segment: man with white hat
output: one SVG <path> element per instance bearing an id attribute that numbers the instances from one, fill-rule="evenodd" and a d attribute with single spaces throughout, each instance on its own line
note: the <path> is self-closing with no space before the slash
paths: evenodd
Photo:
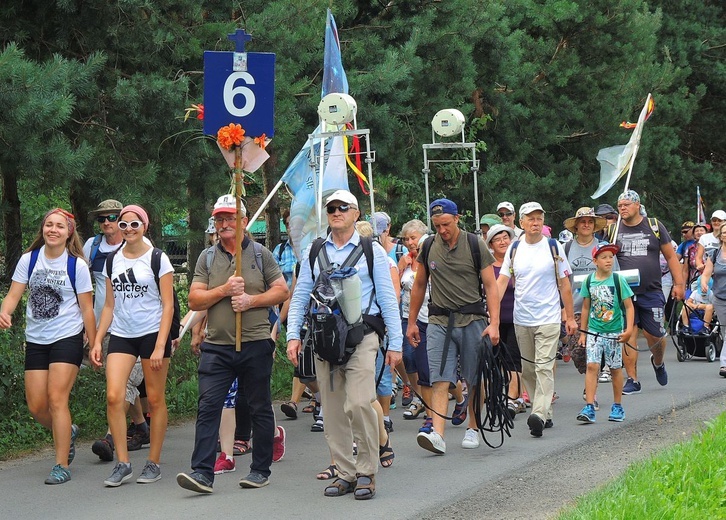
<path id="1" fill-rule="evenodd" d="M 513 203 L 504 200 L 497 205 L 497 214 L 501 219 L 503 224 L 514 230 L 515 239 L 519 238 L 522 234 L 523 230 L 515 225 L 516 214 Z"/>
<path id="2" fill-rule="evenodd" d="M 301 330 L 314 285 L 319 276 L 324 255 L 331 266 L 341 266 L 370 245 L 372 249 L 373 265 L 368 265 L 367 254 L 360 254 L 354 265 L 361 283 L 361 307 L 365 324 L 362 338 L 344 365 L 334 365 L 317 357 L 316 366 L 325 418 L 325 436 L 333 459 L 337 467 L 339 477 L 325 488 L 324 495 L 332 498 L 353 492 L 356 500 L 372 499 L 376 491 L 375 476 L 378 472 L 379 454 L 390 451 L 390 443 L 380 447 L 378 416 L 371 403 L 375 400 L 375 360 L 383 333 L 383 328 L 387 329 L 389 344 L 384 364 L 394 368 L 401 360 L 402 342 L 401 321 L 386 252 L 380 244 L 360 236 L 354 226 L 360 215 L 358 200 L 347 190 L 336 190 L 325 201 L 330 231 L 326 238 L 317 240 L 303 253 L 300 263 L 301 267 L 289 308 L 287 336 L 287 357 L 296 367 L 301 349 Z M 357 442 L 358 454 L 354 458 L 351 446 Z M 312 252 L 314 246 L 318 254 Z"/>
<path id="3" fill-rule="evenodd" d="M 545 212 L 539 202 L 527 202 L 520 207 L 520 223 L 524 229 L 523 238 L 512 243 L 505 255 L 497 282 L 500 296 L 504 294 L 510 278 L 515 277 L 514 327 L 523 360 L 522 367 L 523 381 L 532 402 L 532 412 L 527 421 L 532 437 L 541 437 L 544 429 L 553 426 L 552 400 L 554 393 L 554 367 L 561 326 L 561 301 L 564 306 L 566 331 L 570 335 L 578 329 L 574 317 L 571 289 L 569 278 L 571 269 L 561 244 L 553 239 L 549 239 L 542 234 Z"/>
<path id="4" fill-rule="evenodd" d="M 235 377 L 248 403 L 254 432 L 255 442 L 249 476 L 240 479 L 239 485 L 244 488 L 258 488 L 268 485 L 273 453 L 273 438 L 276 431 L 271 397 L 270 382 L 275 346 L 270 337 L 269 307 L 280 304 L 288 298 L 289 290 L 275 258 L 269 250 L 260 245 L 255 245 L 248 236 L 243 236 L 241 258 L 236 258 L 237 210 L 235 196 L 223 195 L 215 204 L 212 214 L 219 241 L 209 259 L 207 249 L 199 256 L 189 294 L 189 308 L 196 311 L 207 310 L 208 334 L 202 345 L 198 372 L 199 402 L 195 435 L 195 445 L 191 462 L 192 472 L 177 474 L 177 483 L 183 488 L 200 493 L 211 493 L 213 489 L 215 454 L 222 410 L 226 394 Z M 236 312 L 242 312 L 242 342 L 240 351 L 235 350 Z M 242 230 L 247 226 L 246 209 L 243 204 L 240 209 Z M 236 263 L 241 262 L 241 276 L 235 276 Z M 257 254 L 261 254 L 261 269 L 257 261 Z"/>

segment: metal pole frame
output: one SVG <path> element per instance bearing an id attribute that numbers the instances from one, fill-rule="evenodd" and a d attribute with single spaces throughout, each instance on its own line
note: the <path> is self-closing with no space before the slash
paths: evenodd
<path id="1" fill-rule="evenodd" d="M 323 182 L 325 159 L 325 139 L 341 136 L 364 136 L 366 144 L 365 159 L 367 166 L 368 179 L 370 190 L 370 197 L 371 215 L 375 210 L 373 180 L 372 163 L 375 162 L 375 151 L 371 151 L 370 140 L 370 129 L 352 129 L 350 130 L 341 130 L 333 132 L 324 131 L 319 133 L 313 133 L 308 135 L 309 146 L 313 147 L 315 138 L 320 139 L 319 171 L 316 202 L 318 218 L 318 227 L 317 232 L 320 237 L 322 230 L 322 204 Z M 320 127 L 326 130 L 326 125 Z M 326 124 L 321 121 L 321 126 Z"/>
<path id="2" fill-rule="evenodd" d="M 470 170 L 473 176 L 476 229 L 476 233 L 480 234 L 479 223 L 480 216 L 479 211 L 478 182 L 478 175 L 480 162 L 476 155 L 476 143 L 469 143 L 463 142 L 463 130 L 462 133 L 462 142 L 441 143 L 423 144 L 424 164 L 422 171 L 425 177 L 427 225 L 431 230 L 431 220 L 428 209 L 430 205 L 430 192 L 429 181 L 430 167 L 431 163 L 452 163 L 463 162 L 470 163 Z M 468 160 L 458 159 L 450 159 L 432 160 L 428 159 L 428 150 L 471 150 L 472 157 Z"/>

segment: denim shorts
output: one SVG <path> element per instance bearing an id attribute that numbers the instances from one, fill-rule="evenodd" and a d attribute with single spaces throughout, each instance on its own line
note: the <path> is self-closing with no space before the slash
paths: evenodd
<path id="1" fill-rule="evenodd" d="M 647 333 L 657 338 L 661 338 L 666 336 L 666 331 L 664 325 L 664 317 L 665 299 L 661 291 L 655 291 L 637 295 L 634 299 L 635 323 L 638 327 Z"/>
<path id="2" fill-rule="evenodd" d="M 457 367 L 460 363 L 462 378 L 466 380 L 470 388 L 477 384 L 480 376 L 478 372 L 482 349 L 482 333 L 486 326 L 486 320 L 478 319 L 463 327 L 453 327 L 447 355 L 444 364 L 443 373 L 440 374 L 447 326 L 443 325 L 429 324 L 427 328 L 427 350 L 430 372 L 430 379 L 432 383 L 447 381 L 454 384 L 458 381 Z"/>

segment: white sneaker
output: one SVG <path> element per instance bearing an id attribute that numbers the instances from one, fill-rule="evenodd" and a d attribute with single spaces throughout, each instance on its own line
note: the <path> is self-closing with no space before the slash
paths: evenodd
<path id="1" fill-rule="evenodd" d="M 437 454 L 444 454 L 446 451 L 445 441 L 440 434 L 433 430 L 430 432 L 420 432 L 417 436 L 417 442 L 420 447 Z"/>
<path id="2" fill-rule="evenodd" d="M 606 365 L 603 369 L 603 370 L 600 374 L 598 380 L 599 383 L 607 383 L 612 382 L 612 377 L 611 375 L 609 366 Z"/>
<path id="3" fill-rule="evenodd" d="M 474 429 L 468 428 L 465 433 L 464 437 L 461 444 L 462 448 L 467 449 L 474 449 L 480 446 L 479 436 L 479 432 Z"/>

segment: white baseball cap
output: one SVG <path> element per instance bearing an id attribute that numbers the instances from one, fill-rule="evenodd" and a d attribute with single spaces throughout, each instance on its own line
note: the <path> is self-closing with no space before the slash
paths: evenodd
<path id="1" fill-rule="evenodd" d="M 722 221 L 726 221 L 726 211 L 722 210 L 715 210 L 711 217 L 712 219 L 714 218 L 722 220 Z"/>
<path id="2" fill-rule="evenodd" d="M 338 201 L 355 206 L 357 210 L 359 207 L 357 199 L 352 193 L 346 190 L 337 190 L 330 195 L 326 200 L 326 206 L 334 201 Z"/>
<path id="3" fill-rule="evenodd" d="M 516 211 L 512 203 L 507 201 L 504 201 L 499 203 L 496 209 L 497 211 L 500 209 L 505 208 L 512 212 Z"/>
<path id="4" fill-rule="evenodd" d="M 540 211 L 545 212 L 540 203 L 536 202 L 528 202 L 520 205 L 519 212 L 520 216 L 524 216 L 529 214 L 535 211 Z"/>
<path id="5" fill-rule="evenodd" d="M 214 205 L 212 216 L 213 216 L 219 213 L 236 213 L 236 203 L 235 196 L 231 194 L 227 194 L 218 198 Z M 243 203 L 240 200 L 240 205 L 242 213 L 246 215 L 246 209 Z"/>

